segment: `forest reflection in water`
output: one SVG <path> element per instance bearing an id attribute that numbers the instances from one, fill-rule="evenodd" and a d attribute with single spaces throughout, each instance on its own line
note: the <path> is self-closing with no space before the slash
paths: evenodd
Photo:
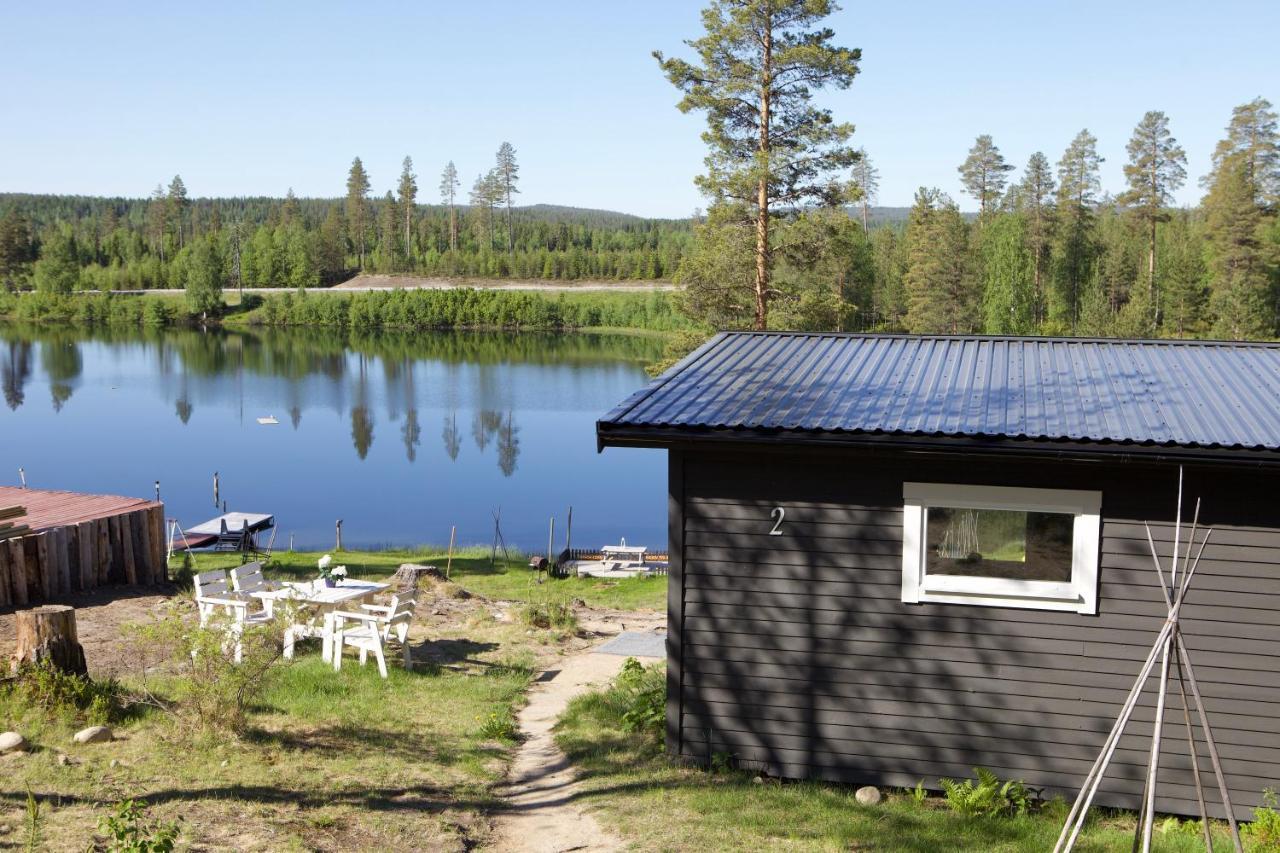
<path id="1" fill-rule="evenodd" d="M 46 485 L 86 490 L 66 444 L 110 432 L 126 436 L 111 446 L 138 469 L 174 477 L 154 460 L 169 454 L 204 472 L 229 468 L 222 453 L 286 455 L 294 486 L 324 488 L 314 480 L 341 467 L 375 479 L 426 463 L 438 476 L 441 464 L 460 467 L 474 480 L 482 465 L 504 478 L 514 478 L 535 454 L 538 476 L 584 466 L 583 474 L 617 472 L 636 482 L 661 479 L 632 469 L 653 464 L 647 453 L 594 455 L 593 421 L 647 380 L 642 366 L 659 355 L 663 342 L 649 337 L 494 333 L 345 334 L 317 329 L 273 331 L 79 329 L 0 325 L 0 388 L 8 414 L 0 410 L 0 436 L 17 439 L 22 451 L 6 462 L 45 472 Z M 279 460 L 257 458 L 253 480 Z M 257 418 L 276 417 L 278 426 L 260 426 Z M 269 431 L 286 431 L 294 438 L 286 440 Z M 339 444 L 346 444 L 348 457 L 340 460 Z"/>

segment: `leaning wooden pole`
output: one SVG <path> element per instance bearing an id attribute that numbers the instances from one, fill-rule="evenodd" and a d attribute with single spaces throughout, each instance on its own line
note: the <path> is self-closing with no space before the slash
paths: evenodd
<path id="1" fill-rule="evenodd" d="M 1192 558 L 1201 506 L 1198 500 L 1185 552 L 1181 549 L 1182 478 L 1180 470 L 1175 536 L 1167 583 L 1149 525 L 1145 528 L 1154 567 L 1168 614 L 1100 752 L 1085 779 L 1054 847 L 1055 853 L 1072 850 L 1084 826 L 1088 811 L 1136 706 L 1138 697 L 1147 684 L 1158 656 L 1161 663 L 1160 676 L 1149 761 L 1134 836 L 1134 848 L 1150 853 L 1153 833 L 1156 791 L 1167 696 L 1170 685 L 1169 666 L 1172 661 L 1179 690 L 1206 850 L 1212 852 L 1212 836 L 1208 826 L 1208 812 L 1199 768 L 1198 749 L 1189 708 L 1194 703 L 1236 852 L 1243 852 L 1229 789 L 1187 648 L 1182 633 L 1180 621 L 1181 609 L 1212 533 L 1207 529 Z M 1187 698 L 1187 684 L 1191 689 L 1191 702 Z M 1179 577 L 1179 556 L 1182 560 L 1182 571 Z"/>

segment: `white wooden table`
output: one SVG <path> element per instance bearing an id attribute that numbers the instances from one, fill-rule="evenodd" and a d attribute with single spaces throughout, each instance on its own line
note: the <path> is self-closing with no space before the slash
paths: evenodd
<path id="1" fill-rule="evenodd" d="M 331 661 L 333 640 L 333 613 L 347 605 L 356 604 L 389 587 L 386 583 L 350 579 L 341 581 L 335 587 L 324 587 L 315 582 L 285 582 L 282 588 L 273 590 L 256 592 L 250 594 L 263 601 L 264 608 L 269 615 L 277 602 L 291 602 L 314 613 L 313 621 L 317 620 L 322 624 L 309 630 L 299 631 L 305 626 L 300 622 L 290 627 L 296 636 L 320 636 L 322 640 L 322 657 L 325 662 Z"/>

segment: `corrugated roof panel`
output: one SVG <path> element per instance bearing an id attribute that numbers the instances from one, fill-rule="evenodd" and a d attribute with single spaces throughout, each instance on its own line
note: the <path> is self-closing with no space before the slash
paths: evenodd
<path id="1" fill-rule="evenodd" d="M 703 431 L 712 429 L 947 436 L 972 436 L 1280 450 L 1280 345 L 1221 342 L 1169 342 L 993 337 L 866 336 L 817 333 L 725 333 L 611 411 L 597 424 L 602 440 L 615 429 L 675 428 Z"/>

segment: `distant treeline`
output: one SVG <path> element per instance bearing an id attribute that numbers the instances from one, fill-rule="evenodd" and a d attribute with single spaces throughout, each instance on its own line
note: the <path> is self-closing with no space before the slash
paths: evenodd
<path id="1" fill-rule="evenodd" d="M 484 278 L 646 280 L 671 278 L 692 238 L 689 220 L 646 219 L 611 212 L 550 206 L 502 209 L 510 197 L 493 173 L 481 181 L 467 205 L 455 202 L 456 178 L 439 205 L 418 204 L 416 182 L 408 158 L 397 196 L 368 197 L 369 178 L 356 158 L 346 199 L 263 198 L 191 198 L 180 175 L 146 199 L 0 194 L 0 289 L 34 288 L 51 291 L 189 288 L 194 279 L 229 287 L 298 287 L 331 284 L 362 272 Z"/>

